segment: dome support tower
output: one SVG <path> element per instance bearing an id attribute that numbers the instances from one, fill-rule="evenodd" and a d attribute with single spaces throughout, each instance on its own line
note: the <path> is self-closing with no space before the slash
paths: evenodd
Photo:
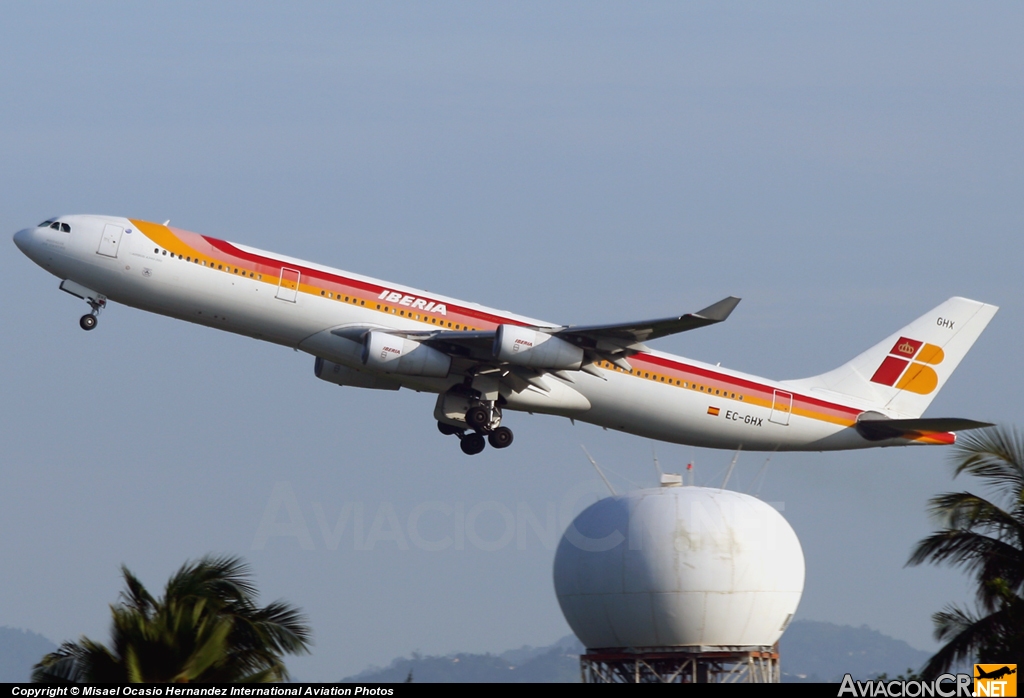
<path id="1" fill-rule="evenodd" d="M 666 648 L 662 651 L 590 650 L 580 657 L 582 683 L 780 683 L 779 656 L 777 646 L 760 647 L 688 647 Z"/>

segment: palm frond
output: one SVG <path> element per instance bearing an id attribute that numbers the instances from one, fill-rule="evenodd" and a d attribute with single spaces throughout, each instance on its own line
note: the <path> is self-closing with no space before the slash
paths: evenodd
<path id="1" fill-rule="evenodd" d="M 112 605 L 111 649 L 83 637 L 79 643 L 65 643 L 55 652 L 45 656 L 33 671 L 33 680 L 54 683 L 143 681 L 148 682 L 187 681 L 191 682 L 282 681 L 289 677 L 281 656 L 309 651 L 312 636 L 305 617 L 298 609 L 280 601 L 259 608 L 250 569 L 240 558 L 229 556 L 208 556 L 186 563 L 168 580 L 163 598 L 155 599 L 126 567 L 121 567 L 126 586 L 116 605 Z"/>
<path id="2" fill-rule="evenodd" d="M 156 601 L 140 581 L 126 566 L 122 565 L 121 570 L 126 586 L 126 590 L 121 592 L 119 596 L 121 603 L 136 611 L 147 618 L 156 606 Z"/>
<path id="3" fill-rule="evenodd" d="M 1009 512 L 989 500 L 969 492 L 942 493 L 929 501 L 929 513 L 947 528 L 974 528 L 979 527 L 992 530 L 1012 532 L 1024 530 L 1024 521 L 1014 512 Z"/>
<path id="4" fill-rule="evenodd" d="M 1024 489 L 1024 439 L 1018 429 L 997 427 L 971 432 L 959 438 L 953 452 L 953 461 L 955 465 L 955 476 L 965 472 L 981 478 L 994 487 L 1019 495 Z"/>
<path id="5" fill-rule="evenodd" d="M 933 615 L 936 639 L 945 643 L 928 661 L 922 669 L 922 676 L 927 679 L 933 679 L 957 664 L 969 661 L 975 657 L 984 640 L 998 624 L 991 614 L 980 619 L 956 606 L 947 606 L 945 610 Z"/>
<path id="6" fill-rule="evenodd" d="M 968 492 L 946 493 L 933 498 L 929 504 L 930 512 L 944 527 L 918 542 L 906 564 L 947 564 L 967 570 L 974 578 L 979 613 L 970 612 L 954 605 L 933 616 L 936 638 L 945 643 L 923 668 L 924 678 L 934 678 L 958 663 L 970 661 L 980 656 L 989 661 L 1024 656 L 1024 439 L 1017 429 L 994 428 L 968 434 L 959 440 L 953 454 L 955 476 L 966 473 L 977 477 L 995 493 L 997 501 Z M 1006 508 L 996 502 L 1006 502 Z"/>

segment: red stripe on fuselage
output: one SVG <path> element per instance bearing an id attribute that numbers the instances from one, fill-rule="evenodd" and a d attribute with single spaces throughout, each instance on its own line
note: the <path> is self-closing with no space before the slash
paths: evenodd
<path id="1" fill-rule="evenodd" d="M 722 385 L 727 385 L 736 390 L 761 393 L 765 400 L 772 400 L 775 390 L 785 390 L 785 388 L 776 388 L 746 379 L 683 363 L 677 360 L 649 354 L 641 354 L 628 359 L 634 363 L 647 363 L 696 376 L 708 382 L 716 382 Z M 831 411 L 840 416 L 855 420 L 862 410 L 844 405 L 802 395 L 790 390 L 785 391 L 793 394 L 795 408 L 797 406 Z"/>
<path id="2" fill-rule="evenodd" d="M 235 258 L 266 267 L 268 274 L 279 274 L 282 267 L 296 268 L 307 278 L 354 288 L 367 292 L 376 297 L 385 290 L 396 291 L 393 287 L 374 284 L 328 272 L 248 252 L 240 249 L 228 242 L 214 238 L 203 236 L 204 240 L 219 251 Z M 474 319 L 479 323 L 492 326 L 481 329 L 493 329 L 502 324 L 526 326 L 523 322 L 456 305 L 446 301 L 440 301 L 417 292 L 415 296 L 445 304 L 448 318 L 455 316 Z"/>

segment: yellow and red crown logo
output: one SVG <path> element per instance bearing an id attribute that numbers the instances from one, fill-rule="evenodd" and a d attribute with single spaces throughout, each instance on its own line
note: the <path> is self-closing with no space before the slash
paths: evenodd
<path id="1" fill-rule="evenodd" d="M 940 364 L 944 358 L 944 353 L 941 347 L 901 336 L 870 380 L 873 382 L 924 395 L 931 393 L 937 388 L 938 376 L 932 366 Z"/>

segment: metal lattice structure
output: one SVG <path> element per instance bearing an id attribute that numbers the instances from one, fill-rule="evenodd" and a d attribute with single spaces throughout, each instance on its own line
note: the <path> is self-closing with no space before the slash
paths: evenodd
<path id="1" fill-rule="evenodd" d="M 777 683 L 781 681 L 778 647 L 774 646 L 748 647 L 714 647 L 708 646 L 661 648 L 589 650 L 580 657 L 582 679 L 583 683 Z"/>

